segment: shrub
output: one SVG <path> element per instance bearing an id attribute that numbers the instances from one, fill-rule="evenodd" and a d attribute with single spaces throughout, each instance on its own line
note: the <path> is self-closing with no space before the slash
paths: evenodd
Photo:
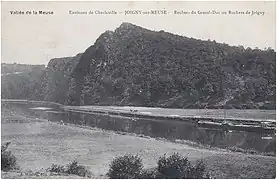
<path id="1" fill-rule="evenodd" d="M 190 169 L 192 170 L 190 176 L 192 177 L 190 178 L 199 179 L 210 179 L 210 175 L 209 174 L 205 172 L 206 166 L 202 160 L 201 160 L 197 162 L 195 166 Z"/>
<path id="2" fill-rule="evenodd" d="M 158 163 L 158 170 L 163 176 L 164 174 L 164 178 L 172 178 L 176 179 L 181 178 L 190 171 L 190 162 L 185 158 L 181 157 L 178 153 L 175 153 L 167 158 L 165 155 L 159 158 Z"/>
<path id="3" fill-rule="evenodd" d="M 73 174 L 84 177 L 91 177 L 91 175 L 92 175 L 90 171 L 86 169 L 86 167 L 82 165 L 78 165 L 78 162 L 77 161 L 73 161 L 67 165 L 67 168 L 65 172 L 69 174 Z"/>
<path id="4" fill-rule="evenodd" d="M 143 168 L 142 159 L 137 155 L 133 155 L 125 154 L 127 155 L 117 157 L 111 162 L 109 172 L 107 173 L 108 177 L 112 178 L 113 179 L 128 179 L 139 178 L 142 172 Z"/>
<path id="5" fill-rule="evenodd" d="M 159 177 L 158 174 L 159 173 L 156 168 L 152 168 L 154 169 L 143 169 L 140 174 L 137 178 L 140 179 L 155 179 Z"/>
<path id="6" fill-rule="evenodd" d="M 92 173 L 88 170 L 87 170 L 85 166 L 81 165 L 80 164 L 79 166 L 77 161 L 72 161 L 72 162 L 66 165 L 66 166 L 54 164 L 53 163 L 51 167 L 47 169 L 49 172 L 60 173 L 73 174 L 84 177 L 91 177 Z"/>
<path id="7" fill-rule="evenodd" d="M 61 165 L 53 164 L 52 165 L 49 169 L 49 172 L 61 173 L 65 173 L 65 167 Z"/>
<path id="8" fill-rule="evenodd" d="M 158 178 L 180 179 L 188 179 L 186 178 L 192 179 L 196 179 L 201 178 L 201 179 L 205 178 L 209 178 L 209 177 L 205 172 L 205 164 L 201 161 L 197 162 L 197 163 L 194 167 L 191 163 L 186 157 L 182 157 L 179 153 L 175 153 L 167 158 L 164 154 L 164 156 L 160 157 L 158 161 L 158 167 L 157 169 L 162 175 L 163 176 Z"/>
<path id="9" fill-rule="evenodd" d="M 14 169 L 18 169 L 17 168 L 16 164 L 17 166 L 16 157 L 10 152 L 12 151 L 7 151 L 8 145 L 9 147 L 10 142 L 6 143 L 6 144 L 1 146 L 1 170 L 6 171 Z"/>

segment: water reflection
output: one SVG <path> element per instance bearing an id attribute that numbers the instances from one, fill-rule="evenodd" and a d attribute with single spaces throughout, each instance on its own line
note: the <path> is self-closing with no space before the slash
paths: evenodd
<path id="1" fill-rule="evenodd" d="M 269 135 L 274 136 L 271 134 L 264 134 L 252 132 L 226 131 L 218 129 L 214 129 L 202 128 L 198 127 L 197 124 L 189 122 L 169 121 L 159 120 L 141 119 L 137 119 L 125 117 L 121 117 L 111 116 L 99 114 L 87 114 L 76 112 L 68 112 L 64 114 L 56 114 L 50 113 L 49 118 L 53 121 L 58 121 L 62 120 L 69 123 L 99 128 L 109 130 L 141 134 L 152 137 L 158 137 L 165 138 L 170 140 L 175 139 L 188 140 L 207 145 L 224 148 L 231 147 L 236 147 L 246 149 L 254 149 L 263 152 L 275 151 L 276 147 L 272 145 L 272 142 L 275 142 L 275 136 L 271 139 L 265 139 L 261 137 Z"/>
<path id="2" fill-rule="evenodd" d="M 140 134 L 152 137 L 158 137 L 165 138 L 170 140 L 175 139 L 188 140 L 207 145 L 224 148 L 231 147 L 236 147 L 246 149 L 253 149 L 262 152 L 275 152 L 276 148 L 275 146 L 276 142 L 276 138 L 274 134 L 266 134 L 254 132 L 249 132 L 229 131 L 218 129 L 204 128 L 198 127 L 197 123 L 165 120 L 136 119 L 132 117 L 122 117 L 103 114 L 91 114 L 75 112 L 65 112 L 59 109 L 55 108 L 55 110 L 47 111 L 37 111 L 39 110 L 29 109 L 36 106 L 35 105 L 29 104 L 15 104 L 11 105 L 8 105 L 11 112 L 21 113 L 27 116 L 34 116 L 58 122 L 62 120 L 66 123 L 94 127 L 109 130 L 125 132 Z M 273 136 L 273 139 L 265 138 L 261 138 L 265 136 Z M 2 104 L 2 115 L 3 113 L 3 102 Z M 5 106 L 4 111 L 8 108 Z"/>

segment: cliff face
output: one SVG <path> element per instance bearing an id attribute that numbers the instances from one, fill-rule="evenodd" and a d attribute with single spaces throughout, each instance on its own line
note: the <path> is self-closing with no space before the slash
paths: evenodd
<path id="1" fill-rule="evenodd" d="M 83 54 L 77 54 L 77 55 L 73 57 L 55 58 L 50 60 L 48 64 L 46 69 L 45 69 L 38 85 L 37 90 L 33 97 L 33 99 L 37 99 L 47 101 L 57 102 L 62 103 L 66 102 L 67 98 L 68 90 L 69 88 L 70 76 L 73 70 L 76 66 L 78 62 L 80 57 Z"/>
<path id="2" fill-rule="evenodd" d="M 50 60 L 46 68 L 44 65 L 34 65 L 12 64 L 2 64 L 2 74 L 1 81 L 2 98 L 13 99 L 28 99 L 48 101 L 63 103 L 67 101 L 68 90 L 69 88 L 69 83 L 71 79 L 71 74 L 75 68 L 82 54 L 79 54 L 73 57 L 55 58 Z"/>
<path id="3" fill-rule="evenodd" d="M 183 108 L 222 108 L 223 106 L 228 108 L 258 108 L 275 109 L 275 73 L 276 67 L 275 56 L 276 52 L 270 49 L 264 51 L 257 49 L 245 49 L 242 47 L 232 47 L 226 44 L 221 44 L 214 41 L 203 41 L 191 38 L 187 38 L 162 31 L 157 32 L 148 30 L 128 23 L 124 23 L 113 32 L 108 30 L 100 36 L 95 43 L 84 52 L 73 71 L 70 81 L 67 103 L 71 105 L 96 104 L 99 105 L 122 105 L 153 106 Z"/>
<path id="4" fill-rule="evenodd" d="M 275 109 L 276 103 L 276 74 L 276 66 L 275 51 L 270 49 L 264 50 L 236 47 L 232 47 L 226 44 L 221 44 L 214 41 L 205 41 L 184 37 L 162 31 L 154 32 L 129 23 L 124 23 L 114 31 L 107 31 L 100 35 L 96 42 L 85 51 L 73 57 L 51 59 L 46 69 L 21 66 L 14 68 L 2 63 L 2 72 L 10 73 L 28 67 L 28 72 L 21 74 L 10 74 L 2 75 L 2 98 L 13 98 L 43 100 L 72 105 L 118 105 L 151 106 L 177 108 L 248 108 Z"/>

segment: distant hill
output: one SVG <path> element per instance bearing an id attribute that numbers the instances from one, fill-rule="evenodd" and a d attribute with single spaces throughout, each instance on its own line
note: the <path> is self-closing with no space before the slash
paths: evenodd
<path id="1" fill-rule="evenodd" d="M 33 95 L 34 90 L 38 83 L 42 74 L 43 70 L 45 69 L 45 65 L 33 65 L 19 64 L 13 63 L 15 64 L 10 64 L 2 63 L 1 66 L 1 98 L 12 99 L 30 99 Z"/>
<path id="2" fill-rule="evenodd" d="M 2 63 L 1 70 L 2 74 L 1 91 L 1 97 L 8 99 L 25 99 L 40 100 L 58 102 L 63 103 L 67 101 L 67 93 L 69 86 L 70 75 L 78 62 L 79 58 L 82 54 L 78 54 L 74 57 L 55 58 L 50 60 L 47 66 L 43 65 L 37 65 L 15 64 L 10 64 Z"/>
<path id="3" fill-rule="evenodd" d="M 45 68 L 45 65 L 34 65 L 22 64 L 12 63 L 14 64 L 5 63 L 1 63 L 1 75 L 16 74 L 30 72 L 34 70 L 41 70 Z"/>
<path id="4" fill-rule="evenodd" d="M 89 47 L 80 58 L 79 62 L 73 72 L 69 92 L 68 104 L 73 105 L 93 104 L 102 105 L 119 105 L 152 106 L 176 108 L 252 108 L 275 109 L 276 84 L 275 81 L 276 77 L 275 73 L 276 67 L 275 51 L 271 49 L 265 50 L 237 47 L 231 46 L 213 41 L 204 41 L 172 34 L 164 31 L 151 31 L 141 27 L 128 23 L 124 23 L 114 31 L 106 31 L 96 40 L 95 44 Z"/>

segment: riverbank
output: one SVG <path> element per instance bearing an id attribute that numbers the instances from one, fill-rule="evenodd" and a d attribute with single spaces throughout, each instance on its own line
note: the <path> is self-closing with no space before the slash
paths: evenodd
<path id="1" fill-rule="evenodd" d="M 137 154 L 142 157 L 144 165 L 150 168 L 155 166 L 159 157 L 166 153 L 170 154 L 174 152 L 178 152 L 193 162 L 202 158 L 207 166 L 213 177 L 218 178 L 271 178 L 275 173 L 275 157 L 264 156 L 230 152 L 192 147 L 187 145 L 163 141 L 152 138 L 147 138 L 135 136 L 128 134 L 122 135 L 114 132 L 97 129 L 85 129 L 74 126 L 60 125 L 56 123 L 48 122 L 47 120 L 26 118 L 21 116 L 20 123 L 11 122 L 2 118 L 2 133 L 2 142 L 11 141 L 10 150 L 18 159 L 19 166 L 24 170 L 30 169 L 34 171 L 51 166 L 51 164 L 66 164 L 72 160 L 76 160 L 87 167 L 97 178 L 102 178 L 107 173 L 109 164 L 114 157 L 128 153 Z"/>
<path id="2" fill-rule="evenodd" d="M 114 118 L 128 118 L 135 121 L 138 120 L 145 120 L 145 119 L 153 121 L 180 122 L 191 123 L 198 127 L 202 128 L 215 129 L 226 131 L 237 131 L 254 132 L 266 134 L 270 134 L 274 135 L 276 131 L 276 124 L 275 115 L 275 111 L 253 110 L 233 110 L 211 109 L 176 109 L 160 108 L 138 107 L 134 107 L 124 106 L 120 107 L 116 106 L 62 106 L 61 108 L 67 112 L 90 114 L 93 114 L 97 116 L 104 116 Z"/>
<path id="3" fill-rule="evenodd" d="M 224 119 L 229 120 L 241 122 L 239 121 L 249 122 L 256 121 L 260 122 L 261 121 L 271 122 L 276 124 L 276 110 L 271 110 L 249 109 L 189 109 L 183 109 L 165 108 L 145 107 L 123 106 L 94 106 L 90 105 L 76 106 L 68 106 L 61 104 L 53 102 L 43 101 L 25 100 L 21 99 L 1 99 L 1 103 L 21 103 L 25 104 L 29 103 L 33 104 L 58 106 L 59 107 L 66 110 L 97 113 L 112 113 L 125 115 L 129 116 L 133 116 L 135 115 L 145 117 L 158 117 L 163 118 L 163 117 L 171 119 L 188 118 L 192 118 L 196 119 L 200 118 L 209 119 L 220 120 Z"/>
<path id="4" fill-rule="evenodd" d="M 237 121 L 264 121 L 275 122 L 276 118 L 276 110 L 270 110 L 248 109 L 190 109 L 181 109 L 167 108 L 145 107 L 123 106 L 95 106 L 85 105 L 83 106 L 62 106 L 63 109 L 67 110 L 71 110 L 87 112 L 110 113 L 115 113 L 125 115 L 139 115 L 147 117 L 161 117 L 177 119 L 180 118 L 195 118 L 195 119 L 199 118 L 220 120 L 223 119 Z"/>

